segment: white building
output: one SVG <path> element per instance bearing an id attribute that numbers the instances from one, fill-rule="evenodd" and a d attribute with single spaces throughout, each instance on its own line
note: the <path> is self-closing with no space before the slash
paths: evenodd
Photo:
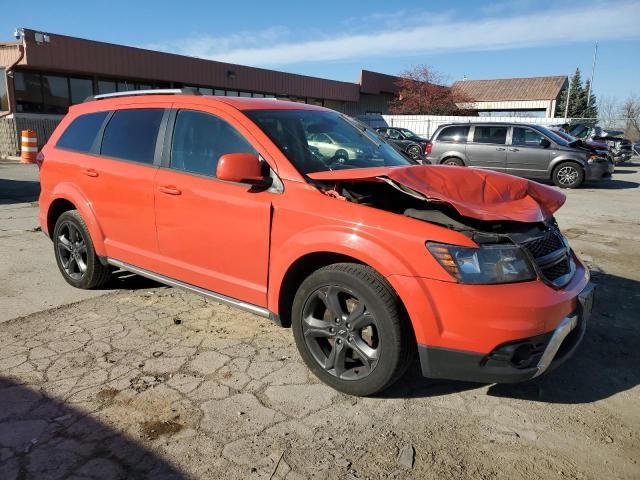
<path id="1" fill-rule="evenodd" d="M 517 78 L 488 80 L 466 80 L 456 81 L 452 88 L 474 101 L 457 105 L 461 108 L 475 111 L 481 116 L 494 116 L 507 117 L 512 116 L 553 117 L 555 112 L 557 100 L 562 90 L 568 87 L 568 78 L 564 76 L 550 76 L 546 77 Z"/>

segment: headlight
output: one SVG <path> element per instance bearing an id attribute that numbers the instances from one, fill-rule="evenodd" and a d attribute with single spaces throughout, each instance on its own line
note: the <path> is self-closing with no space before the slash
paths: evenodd
<path id="1" fill-rule="evenodd" d="M 427 248 L 440 264 L 460 283 L 477 284 L 487 284 L 519 282 L 532 280 L 536 278 L 536 274 L 525 254 L 516 245 L 486 245 L 479 248 L 472 248 L 431 242 L 427 242 Z"/>

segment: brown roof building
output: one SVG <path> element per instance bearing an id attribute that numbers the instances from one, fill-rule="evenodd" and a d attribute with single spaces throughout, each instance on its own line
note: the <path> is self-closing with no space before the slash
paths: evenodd
<path id="1" fill-rule="evenodd" d="M 546 77 L 517 78 L 488 80 L 464 80 L 455 82 L 452 87 L 474 101 L 463 106 L 476 111 L 481 115 L 492 116 L 504 116 L 511 113 L 521 115 L 553 116 L 558 98 L 561 92 L 568 84 L 567 76 L 550 76 Z"/>

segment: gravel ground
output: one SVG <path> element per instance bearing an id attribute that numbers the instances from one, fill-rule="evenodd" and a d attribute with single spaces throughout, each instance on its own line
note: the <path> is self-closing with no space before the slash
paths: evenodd
<path id="1" fill-rule="evenodd" d="M 265 320 L 184 292 L 125 275 L 115 281 L 111 291 L 92 298 L 8 320 L 0 325 L 0 479 L 51 478 L 346 478 L 350 479 L 407 478 L 640 478 L 640 324 L 640 167 L 635 165 L 622 167 L 607 184 L 569 192 L 567 204 L 557 216 L 576 250 L 589 262 L 599 288 L 595 310 L 584 342 L 574 358 L 548 376 L 522 384 L 497 386 L 421 379 L 416 363 L 396 386 L 377 398 L 356 398 L 340 394 L 318 382 L 299 360 L 290 331 L 278 328 Z M 18 265 L 26 253 L 11 256 L 6 251 L 4 257 Z"/>

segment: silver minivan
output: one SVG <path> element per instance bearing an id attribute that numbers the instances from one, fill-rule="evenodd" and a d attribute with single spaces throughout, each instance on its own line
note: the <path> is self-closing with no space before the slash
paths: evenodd
<path id="1" fill-rule="evenodd" d="M 441 164 L 484 168 L 533 179 L 551 180 L 560 188 L 576 188 L 586 180 L 597 180 L 610 175 L 606 158 L 600 158 L 591 151 L 574 142 L 569 142 L 545 127 L 539 125 L 511 123 L 477 123 L 444 124 L 438 128 L 426 148 L 427 158 L 434 164 Z"/>

